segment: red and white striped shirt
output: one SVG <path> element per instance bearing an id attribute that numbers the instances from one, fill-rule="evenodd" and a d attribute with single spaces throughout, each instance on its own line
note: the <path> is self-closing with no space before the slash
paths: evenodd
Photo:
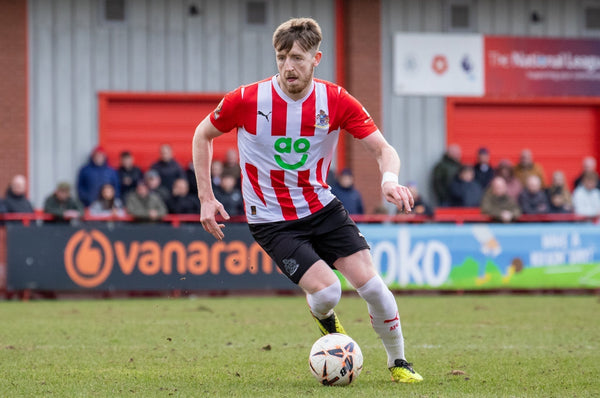
<path id="1" fill-rule="evenodd" d="M 325 180 L 335 152 L 340 130 L 344 129 L 360 140 L 378 130 L 376 125 L 361 104 L 344 89 L 332 83 L 313 78 L 312 88 L 304 98 L 294 101 L 284 93 L 274 77 L 269 78 L 237 89 L 227 94 L 209 118 L 219 131 L 228 132 L 236 127 L 242 179 L 242 186 L 246 215 L 249 223 L 261 223 L 300 219 L 316 212 L 332 201 L 334 197 Z"/>

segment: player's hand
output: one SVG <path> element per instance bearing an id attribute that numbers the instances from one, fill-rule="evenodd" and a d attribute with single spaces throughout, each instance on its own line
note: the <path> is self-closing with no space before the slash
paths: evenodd
<path id="1" fill-rule="evenodd" d="M 222 230 L 225 226 L 224 224 L 217 224 L 215 216 L 219 213 L 224 219 L 228 220 L 230 217 L 226 211 L 221 203 L 215 199 L 213 199 L 201 203 L 201 213 L 200 220 L 203 227 L 205 231 L 213 235 L 216 239 L 221 240 L 224 238 L 224 234 Z"/>
<path id="2" fill-rule="evenodd" d="M 410 190 L 406 186 L 400 185 L 391 181 L 383 183 L 382 190 L 385 198 L 388 202 L 392 203 L 397 207 L 399 211 L 406 213 L 410 213 L 414 204 L 414 199 Z"/>

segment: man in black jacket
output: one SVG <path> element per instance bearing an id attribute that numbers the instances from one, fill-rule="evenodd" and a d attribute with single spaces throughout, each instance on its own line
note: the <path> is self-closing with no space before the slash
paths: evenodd
<path id="1" fill-rule="evenodd" d="M 10 184 L 7 189 L 4 203 L 7 213 L 33 213 L 34 211 L 32 204 L 26 197 L 27 185 L 26 178 L 22 175 L 15 175 L 12 179 Z"/>
<path id="2" fill-rule="evenodd" d="M 185 178 L 185 174 L 182 168 L 173 157 L 173 152 L 171 146 L 166 144 L 160 146 L 160 159 L 151 166 L 151 169 L 157 171 L 161 179 L 161 185 L 167 189 L 170 192 L 173 186 L 174 181 L 179 178 Z"/>

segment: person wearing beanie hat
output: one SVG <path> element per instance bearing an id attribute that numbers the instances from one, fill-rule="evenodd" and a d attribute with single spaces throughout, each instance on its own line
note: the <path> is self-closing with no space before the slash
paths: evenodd
<path id="1" fill-rule="evenodd" d="M 80 218 L 83 214 L 83 207 L 80 201 L 75 198 L 71 195 L 71 185 L 67 182 L 62 181 L 58 183 L 54 192 L 45 199 L 44 206 L 44 212 L 54 216 L 57 221 L 65 221 Z"/>
<path id="2" fill-rule="evenodd" d="M 88 162 L 79 170 L 77 181 L 77 193 L 80 201 L 87 207 L 98 197 L 101 187 L 105 184 L 111 184 L 115 189 L 115 193 L 116 197 L 120 197 L 120 187 L 118 175 L 115 169 L 108 165 L 106 153 L 102 147 L 96 146 L 91 153 Z"/>

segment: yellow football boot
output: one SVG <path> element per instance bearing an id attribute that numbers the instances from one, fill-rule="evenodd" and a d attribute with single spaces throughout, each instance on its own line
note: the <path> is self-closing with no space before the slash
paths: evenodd
<path id="1" fill-rule="evenodd" d="M 423 381 L 423 377 L 419 374 L 412 368 L 412 364 L 403 359 L 395 359 L 395 366 L 390 368 L 391 375 L 393 382 L 408 383 L 414 383 Z"/>
<path id="2" fill-rule="evenodd" d="M 319 319 L 313 315 L 313 319 L 314 318 L 319 328 L 322 335 L 326 335 L 332 333 L 336 333 L 347 334 L 337 316 L 334 311 L 332 315 L 327 318 L 323 319 Z"/>

